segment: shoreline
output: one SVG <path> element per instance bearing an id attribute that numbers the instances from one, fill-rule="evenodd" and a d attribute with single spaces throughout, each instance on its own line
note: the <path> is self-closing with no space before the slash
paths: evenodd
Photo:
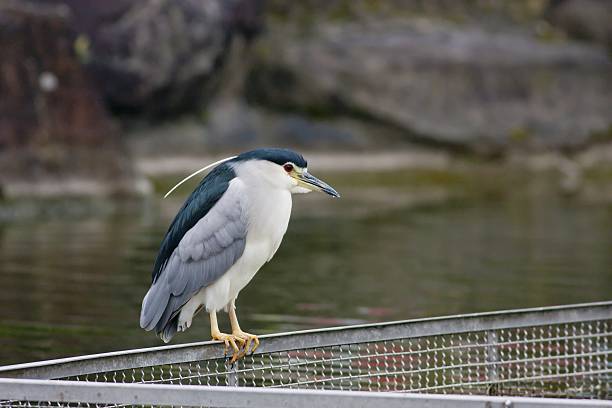
<path id="1" fill-rule="evenodd" d="M 326 153 L 314 151 L 304 151 L 303 155 L 308 160 L 310 168 L 320 172 L 385 171 L 414 169 L 429 170 L 452 170 L 456 168 L 467 168 L 500 167 L 538 172 L 554 170 L 567 174 L 569 168 L 574 167 L 580 171 L 601 167 L 612 167 L 612 143 L 593 146 L 577 153 L 567 154 L 558 151 L 529 153 L 523 152 L 510 153 L 505 157 L 498 159 L 486 159 L 476 156 L 461 156 L 445 151 L 420 149 L 384 150 L 372 152 Z M 133 155 L 135 169 L 142 175 L 152 177 L 189 173 L 216 161 L 232 155 L 232 153 L 199 156 L 178 154 L 165 157 L 159 157 L 144 155 Z"/>
<path id="2" fill-rule="evenodd" d="M 607 197 L 612 197 L 612 143 L 590 147 L 580 152 L 569 154 L 558 152 L 529 153 L 521 152 L 510 153 L 505 157 L 493 159 L 484 159 L 480 157 L 454 154 L 450 152 L 421 148 L 367 152 L 337 152 L 303 151 L 309 163 L 309 168 L 315 173 L 342 174 L 359 173 L 382 173 L 410 171 L 451 175 L 460 174 L 476 180 L 491 178 L 492 174 L 526 174 L 532 176 L 554 175 L 553 184 L 557 184 L 563 193 L 573 194 L 585 189 L 597 191 L 594 186 L 602 189 L 601 193 Z M 133 151 L 130 159 L 135 171 L 135 177 L 127 182 L 119 180 L 111 181 L 76 176 L 59 178 L 47 177 L 31 180 L 6 179 L 1 186 L 1 197 L 3 201 L 22 198 L 43 199 L 86 197 L 112 198 L 118 196 L 150 196 L 156 194 L 154 186 L 159 179 L 185 175 L 227 156 L 232 153 L 196 156 L 176 154 L 162 157 L 140 154 Z M 612 198 L 605 199 L 612 202 Z"/>
<path id="3" fill-rule="evenodd" d="M 383 171 L 413 168 L 439 170 L 448 168 L 451 162 L 451 155 L 445 152 L 409 151 L 392 152 L 388 151 L 379 151 L 381 152 L 367 153 L 354 152 L 348 153 L 329 153 L 307 152 L 302 155 L 308 160 L 309 168 L 319 171 Z M 186 172 L 190 172 L 231 155 L 211 155 L 202 157 L 179 155 L 168 157 L 136 157 L 135 162 L 135 167 L 138 172 L 148 177 L 171 175 Z"/>

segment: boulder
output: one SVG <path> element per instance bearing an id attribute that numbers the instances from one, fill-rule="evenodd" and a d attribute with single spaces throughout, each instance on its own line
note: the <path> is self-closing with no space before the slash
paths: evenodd
<path id="1" fill-rule="evenodd" d="M 476 26 L 466 27 L 439 21 L 408 20 L 399 21 L 318 25 L 316 32 L 292 36 L 272 32 L 266 37 L 267 45 L 256 63 L 247 82 L 249 100 L 275 108 L 326 116 L 346 115 L 386 124 L 403 129 L 407 138 L 467 148 L 476 151 L 495 152 L 514 146 L 533 148 L 570 148 L 583 145 L 595 134 L 608 131 L 612 123 L 612 61 L 604 49 L 589 45 L 569 42 L 544 42 L 522 31 L 492 31 Z"/>
<path id="2" fill-rule="evenodd" d="M 80 46 L 82 60 L 86 62 L 106 100 L 114 111 L 126 114 L 170 115 L 201 110 L 218 86 L 217 75 L 224 62 L 228 46 L 236 35 L 250 40 L 259 29 L 261 1 L 235 0 L 132 0 L 38 0 L 44 3 L 49 2 L 63 4 L 70 8 L 74 16 L 73 25 L 81 35 Z"/>

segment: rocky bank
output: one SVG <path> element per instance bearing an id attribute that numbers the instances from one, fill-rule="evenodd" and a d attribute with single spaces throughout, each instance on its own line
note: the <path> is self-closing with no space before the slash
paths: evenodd
<path id="1" fill-rule="evenodd" d="M 145 187 L 133 170 L 126 153 L 118 126 L 108 113 L 103 99 L 74 53 L 73 44 L 76 34 L 71 27 L 69 11 L 63 6 L 43 6 L 17 2 L 1 2 L 0 7 L 0 190 L 4 196 L 86 194 L 100 195 L 132 193 Z"/>
<path id="2" fill-rule="evenodd" d="M 71 174 L 95 180 L 134 180 L 133 157 L 149 157 L 214 154 L 262 145 L 290 145 L 306 150 L 367 151 L 425 148 L 456 154 L 509 158 L 546 153 L 569 155 L 612 142 L 612 114 L 611 2 L 604 0 L 428 0 L 311 0 L 295 2 L 276 0 L 136 0 L 38 0 L 29 2 L 3 2 L 0 11 L 0 161 L 5 192 L 10 179 L 31 180 L 50 175 L 61 181 Z"/>

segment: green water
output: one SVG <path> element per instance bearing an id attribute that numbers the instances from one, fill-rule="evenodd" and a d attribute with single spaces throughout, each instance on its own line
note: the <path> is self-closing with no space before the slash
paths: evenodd
<path id="1" fill-rule="evenodd" d="M 238 313 L 244 330 L 259 333 L 470 312 L 604 300 L 612 297 L 612 206 L 562 196 L 536 185 L 507 185 L 484 194 L 473 194 L 460 177 L 433 177 L 428 184 L 412 176 L 390 178 L 388 174 L 369 174 L 356 183 L 354 177 L 328 175 L 327 179 L 344 195 L 340 201 L 314 194 L 295 197 L 292 220 L 280 250 L 237 299 Z M 186 191 L 173 201 L 149 200 L 131 204 L 111 212 L 67 212 L 29 219 L 23 217 L 0 225 L 0 365 L 74 355 L 157 345 L 161 341 L 138 327 L 139 307 L 150 281 L 150 272 L 162 235 Z M 188 342 L 209 339 L 207 316 L 201 314 L 188 332 L 177 336 L 173 342 Z"/>

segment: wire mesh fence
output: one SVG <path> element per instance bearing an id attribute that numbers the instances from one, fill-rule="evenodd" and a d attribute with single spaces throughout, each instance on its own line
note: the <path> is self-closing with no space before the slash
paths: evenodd
<path id="1" fill-rule="evenodd" d="M 223 347 L 212 342 L 113 353 L 0 368 L 0 376 L 53 379 L 95 383 L 160 384 L 253 387 L 274 389 L 355 391 L 519 397 L 564 398 L 609 400 L 612 381 L 612 362 L 610 344 L 612 337 L 612 301 L 592 304 L 488 313 L 299 332 L 262 338 L 262 346 L 254 355 L 248 356 L 231 365 L 223 355 Z M 32 400 L 4 400 L 0 406 L 31 406 Z"/>

